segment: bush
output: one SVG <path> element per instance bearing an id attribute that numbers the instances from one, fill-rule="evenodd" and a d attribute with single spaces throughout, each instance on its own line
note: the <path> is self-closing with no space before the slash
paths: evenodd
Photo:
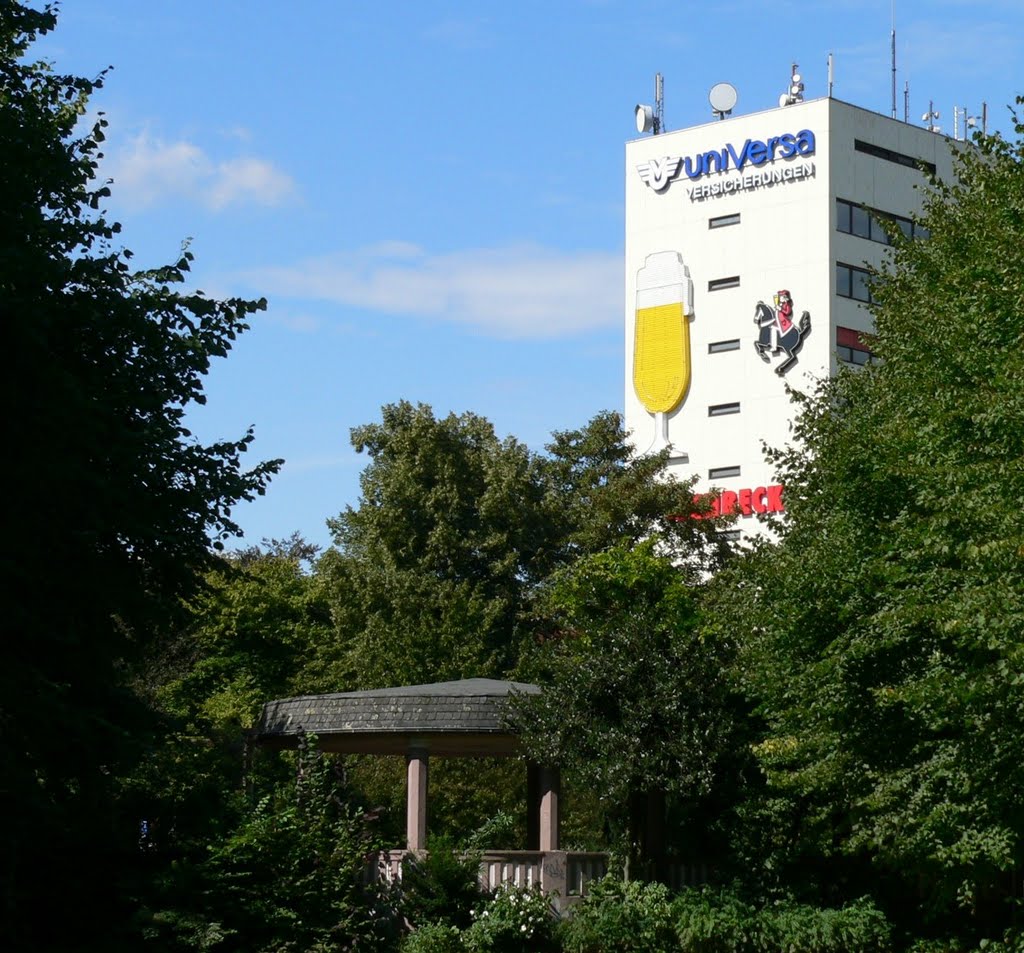
<path id="1" fill-rule="evenodd" d="M 538 953 L 547 950 L 556 950 L 555 931 L 557 916 L 548 898 L 538 890 L 524 890 L 512 887 L 499 889 L 490 901 L 474 911 L 474 921 L 471 927 L 463 933 L 463 941 L 467 953 Z"/>
<path id="2" fill-rule="evenodd" d="M 883 913 L 876 908 L 867 897 L 839 909 L 823 909 L 787 902 L 765 908 L 760 915 L 765 950 L 798 950 L 802 953 L 844 953 L 848 951 L 881 951 L 891 948 L 890 927 Z"/>
<path id="3" fill-rule="evenodd" d="M 409 934 L 404 941 L 401 948 L 402 953 L 462 953 L 465 949 L 460 932 L 455 926 L 439 923 L 427 923 Z"/>
<path id="4" fill-rule="evenodd" d="M 672 906 L 667 888 L 657 883 L 624 882 L 609 876 L 591 885 L 590 894 L 575 908 L 574 915 L 565 924 L 562 932 L 565 953 L 675 953 L 679 948 L 675 932 Z"/>
<path id="5" fill-rule="evenodd" d="M 866 897 L 841 909 L 819 908 L 787 901 L 778 902 L 758 910 L 742 901 L 732 891 L 704 888 L 684 891 L 672 902 L 680 953 L 775 953 L 779 951 L 798 951 L 802 953 L 863 953 L 889 949 L 891 945 L 890 926 L 882 914 Z"/>
<path id="6" fill-rule="evenodd" d="M 761 924 L 756 910 L 728 891 L 706 888 L 686 889 L 675 898 L 672 908 L 679 950 L 685 953 L 734 953 L 767 950 L 761 934 Z"/>
<path id="7" fill-rule="evenodd" d="M 478 907 L 484 895 L 479 886 L 479 858 L 476 854 L 457 851 L 453 842 L 445 837 L 432 837 L 429 842 L 429 851 L 423 856 L 407 855 L 402 863 L 400 910 L 414 926 L 420 927 L 430 923 L 441 923 L 463 929 L 470 925 L 474 909 Z"/>

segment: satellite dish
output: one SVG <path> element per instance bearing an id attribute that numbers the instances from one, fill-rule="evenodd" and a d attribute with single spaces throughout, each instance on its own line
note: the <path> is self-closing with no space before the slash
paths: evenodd
<path id="1" fill-rule="evenodd" d="M 791 102 L 790 97 L 788 93 L 782 93 L 779 98 L 779 106 L 782 107 L 788 106 Z"/>
<path id="2" fill-rule="evenodd" d="M 722 116 L 731 112 L 738 99 L 737 90 L 730 83 L 722 82 L 715 85 L 710 89 L 709 99 L 713 112 Z"/>
<path id="3" fill-rule="evenodd" d="M 655 124 L 655 120 L 654 109 L 650 105 L 638 104 L 635 109 L 636 126 L 638 133 L 643 133 L 653 131 Z"/>

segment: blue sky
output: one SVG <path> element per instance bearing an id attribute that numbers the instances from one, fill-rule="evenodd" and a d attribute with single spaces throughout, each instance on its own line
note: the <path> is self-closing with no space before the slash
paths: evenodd
<path id="1" fill-rule="evenodd" d="M 633 106 L 651 99 L 654 72 L 665 74 L 666 126 L 676 129 L 711 119 L 706 91 L 724 79 L 740 90 L 736 114 L 773 107 L 796 60 L 811 98 L 826 94 L 826 55 L 834 53 L 836 97 L 888 114 L 891 0 L 703 4 L 636 0 L 577 0 L 513 3 L 179 0 L 64 0 L 57 31 L 35 48 L 61 70 L 88 75 L 115 66 L 93 104 L 111 120 L 103 174 L 115 179 L 108 214 L 124 224 L 124 240 L 143 267 L 169 261 L 188 238 L 196 255 L 195 284 L 211 295 L 267 296 L 271 305 L 208 378 L 209 403 L 190 420 L 202 440 L 239 436 L 249 424 L 257 428 L 252 460 L 283 456 L 287 462 L 264 498 L 235 510 L 249 543 L 299 530 L 314 543 L 330 544 L 324 520 L 357 503 L 362 458 L 349 445 L 349 428 L 379 418 L 380 405 L 401 399 L 431 403 L 436 413 L 474 411 L 538 450 L 553 430 L 573 428 L 622 401 L 623 143 L 634 136 Z M 896 4 L 899 99 L 909 79 L 913 122 L 934 102 L 944 131 L 952 132 L 953 106 L 989 107 L 989 129 L 1009 129 L 1007 104 L 1024 91 L 1024 4 L 1019 0 L 905 0 Z"/>

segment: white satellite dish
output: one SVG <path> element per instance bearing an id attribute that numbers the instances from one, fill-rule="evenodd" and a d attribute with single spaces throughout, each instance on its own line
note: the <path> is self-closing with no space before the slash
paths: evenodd
<path id="1" fill-rule="evenodd" d="M 635 109 L 636 127 L 639 133 L 651 132 L 655 127 L 655 114 L 653 106 L 642 104 L 638 104 Z"/>
<path id="2" fill-rule="evenodd" d="M 709 99 L 713 112 L 721 118 L 730 113 L 736 104 L 738 97 L 737 90 L 730 83 L 722 82 L 714 85 L 710 90 Z"/>

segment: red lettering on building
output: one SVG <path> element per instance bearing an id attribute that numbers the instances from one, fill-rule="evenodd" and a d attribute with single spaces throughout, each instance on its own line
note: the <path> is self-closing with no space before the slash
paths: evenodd
<path id="1" fill-rule="evenodd" d="M 725 490 L 709 501 L 707 494 L 695 494 L 693 498 L 696 506 L 704 509 L 710 504 L 710 512 L 695 511 L 691 514 L 694 519 L 711 518 L 722 515 L 731 515 L 738 512 L 744 516 L 749 516 L 755 513 L 785 512 L 782 483 L 766 486 L 760 486 L 754 489 L 745 488 L 738 491 Z"/>

